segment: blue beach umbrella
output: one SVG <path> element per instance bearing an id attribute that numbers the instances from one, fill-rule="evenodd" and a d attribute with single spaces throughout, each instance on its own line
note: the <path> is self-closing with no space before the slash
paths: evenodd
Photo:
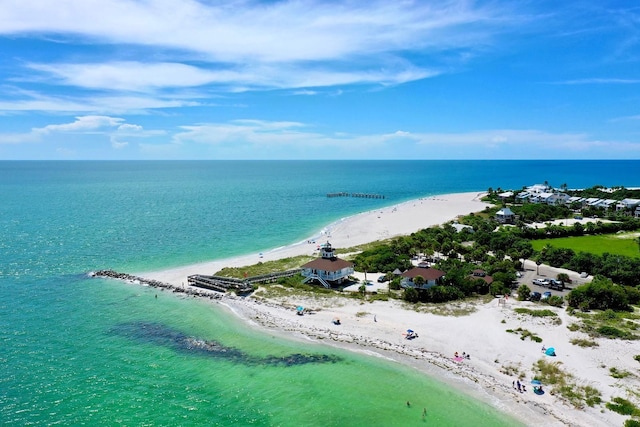
<path id="1" fill-rule="evenodd" d="M 531 381 L 531 384 L 536 385 L 540 385 L 542 384 L 540 380 L 535 379 Z"/>
<path id="2" fill-rule="evenodd" d="M 304 310 L 304 307 L 300 306 L 298 306 L 297 308 L 297 312 L 298 310 L 299 312 Z"/>
<path id="3" fill-rule="evenodd" d="M 411 329 L 408 329 L 407 332 L 408 333 L 412 333 L 415 332 Z"/>

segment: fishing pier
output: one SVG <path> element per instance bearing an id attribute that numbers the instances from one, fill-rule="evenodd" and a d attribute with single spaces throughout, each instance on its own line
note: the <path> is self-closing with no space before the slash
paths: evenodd
<path id="1" fill-rule="evenodd" d="M 337 192 L 335 193 L 327 193 L 327 198 L 342 197 L 364 198 L 379 199 L 385 199 L 384 195 L 369 193 L 357 193 L 341 192 Z"/>

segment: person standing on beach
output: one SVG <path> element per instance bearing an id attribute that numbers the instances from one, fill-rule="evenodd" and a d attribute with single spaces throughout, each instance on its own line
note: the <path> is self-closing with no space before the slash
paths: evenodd
<path id="1" fill-rule="evenodd" d="M 521 384 L 519 380 L 519 378 L 516 383 L 518 391 L 521 392 L 522 392 L 521 388 Z"/>

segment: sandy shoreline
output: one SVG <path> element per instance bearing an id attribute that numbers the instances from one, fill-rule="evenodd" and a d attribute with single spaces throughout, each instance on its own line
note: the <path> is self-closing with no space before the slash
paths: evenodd
<path id="1" fill-rule="evenodd" d="M 542 345 L 505 331 L 522 327 L 543 338 L 543 344 L 556 347 L 558 355 L 553 361 L 562 362 L 562 369 L 574 375 L 578 385 L 592 385 L 602 393 L 603 403 L 616 396 L 627 398 L 622 383 L 609 375 L 610 366 L 622 371 L 638 372 L 632 355 L 640 353 L 640 349 L 626 341 L 598 339 L 600 347 L 583 348 L 570 344 L 570 339 L 582 335 L 578 332 L 570 332 L 566 326 L 572 322 L 563 310 L 556 310 L 563 323 L 556 325 L 547 320 L 518 314 L 512 308 L 533 304 L 510 299 L 500 306 L 497 299 L 484 303 L 450 303 L 448 308 L 472 311 L 467 315 L 447 316 L 407 309 L 403 302 L 396 300 L 368 302 L 336 297 L 320 298 L 311 296 L 297 299 L 263 300 L 257 292 L 248 298 L 215 295 L 212 300 L 249 322 L 269 332 L 296 339 L 308 339 L 350 350 L 386 358 L 415 368 L 493 406 L 527 425 L 621 426 L 626 418 L 601 407 L 576 409 L 547 392 L 543 397 L 533 394 L 529 383 L 533 376 L 532 366 L 538 359 L 547 357 L 540 351 Z M 324 236 L 335 248 L 346 247 L 412 232 L 452 220 L 457 216 L 483 210 L 486 204 L 479 200 L 479 192 L 429 197 L 349 217 L 327 227 Z M 176 288 L 188 287 L 186 277 L 191 274 L 212 274 L 223 267 L 250 265 L 258 262 L 304 254 L 312 255 L 316 245 L 305 242 L 265 252 L 261 258 L 257 253 L 231 259 L 197 264 L 174 269 L 141 274 L 146 278 L 167 283 Z M 520 393 L 511 386 L 515 376 L 502 373 L 508 366 L 526 375 L 523 383 L 529 386 L 527 393 Z M 402 334 L 408 327 L 420 333 L 418 339 L 406 340 Z M 470 360 L 455 361 L 453 357 L 455 351 L 470 353 Z M 313 315 L 296 316 L 296 305 L 304 305 Z M 640 386 L 636 375 L 623 385 L 631 390 Z M 341 326 L 331 322 L 336 316 L 341 319 Z M 200 295 L 210 294 L 198 289 Z"/>
<path id="2" fill-rule="evenodd" d="M 316 244 L 311 244 L 306 241 L 266 251 L 237 257 L 195 264 L 161 271 L 147 272 L 140 275 L 175 285 L 186 285 L 188 276 L 194 274 L 212 274 L 225 267 L 237 267 L 301 255 L 313 255 L 318 244 L 328 241 L 336 248 L 344 248 L 401 235 L 409 234 L 415 231 L 452 220 L 457 216 L 483 210 L 488 205 L 479 199 L 485 193 L 467 192 L 428 197 L 410 201 L 385 208 L 365 212 L 339 220 L 325 227 L 317 233 L 319 237 L 308 237 L 316 241 Z"/>

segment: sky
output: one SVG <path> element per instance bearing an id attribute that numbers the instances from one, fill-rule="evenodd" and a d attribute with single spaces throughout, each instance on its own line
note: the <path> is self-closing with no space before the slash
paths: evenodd
<path id="1" fill-rule="evenodd" d="M 340 1 L 166 0 L 0 0 L 0 160 L 127 160 L 414 159 L 640 159 L 640 3 L 635 1 L 577 0 L 566 2 L 539 0 Z"/>

